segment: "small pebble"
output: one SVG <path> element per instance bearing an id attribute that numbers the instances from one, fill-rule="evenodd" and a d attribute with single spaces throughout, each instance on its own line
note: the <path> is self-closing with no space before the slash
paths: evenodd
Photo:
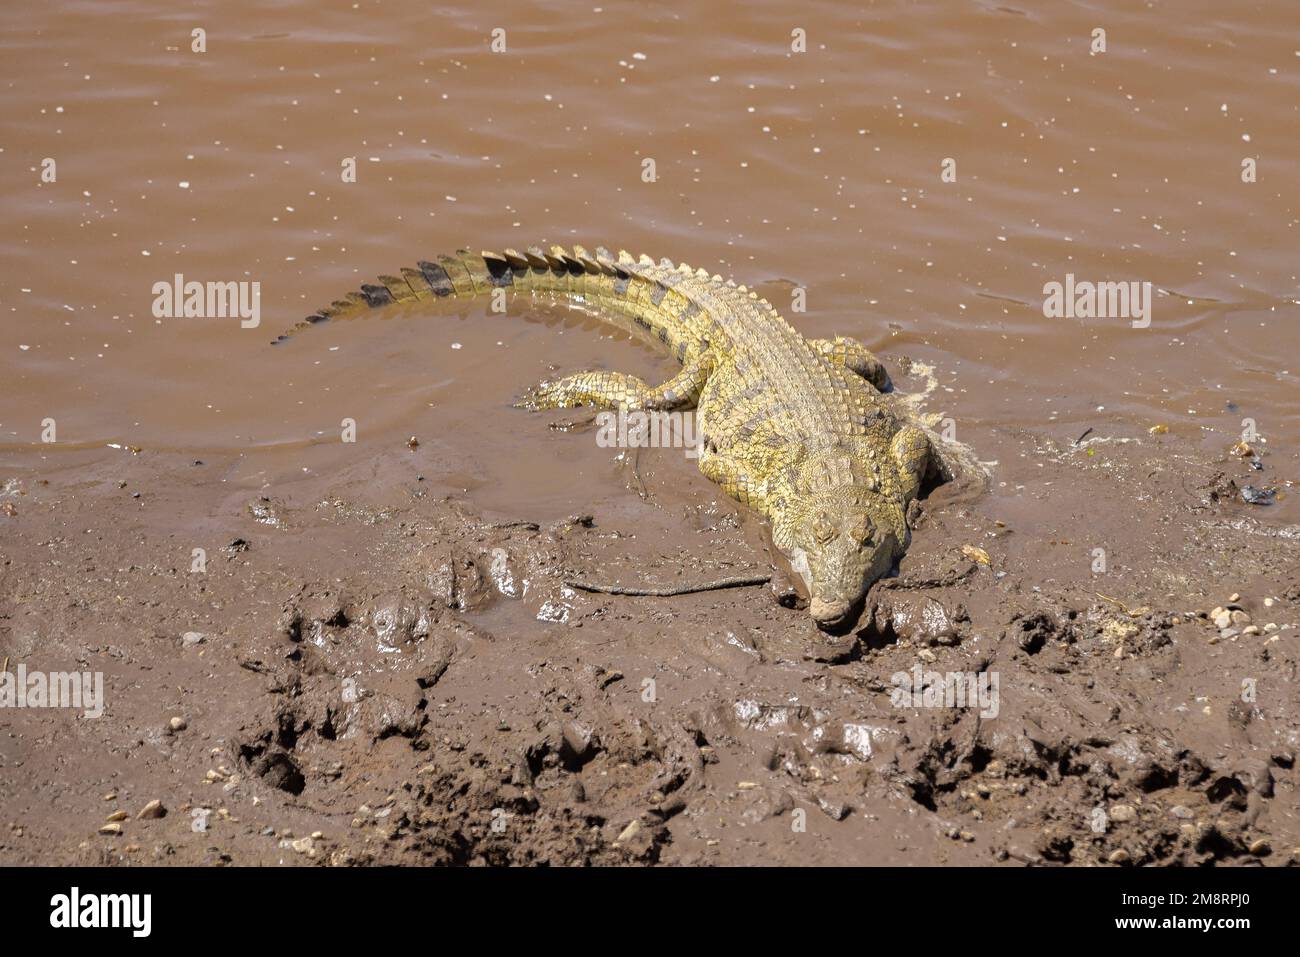
<path id="1" fill-rule="evenodd" d="M 1258 856 L 1267 856 L 1271 851 L 1271 846 L 1267 840 L 1261 838 L 1254 841 L 1248 847 L 1249 852 L 1253 855 Z"/>
<path id="2" fill-rule="evenodd" d="M 158 819 L 166 815 L 166 809 L 160 799 L 154 799 L 146 804 L 137 815 L 137 820 Z"/>
<path id="3" fill-rule="evenodd" d="M 111 823 L 106 823 L 99 828 L 99 833 L 107 835 L 120 835 L 122 832 L 122 825 L 118 822 L 113 822 Z"/>
<path id="4" fill-rule="evenodd" d="M 1257 625 L 1251 624 L 1242 629 L 1242 635 L 1256 635 L 1260 633 L 1260 629 Z"/>
<path id="5" fill-rule="evenodd" d="M 1229 627 L 1232 622 L 1231 613 L 1225 611 L 1221 611 L 1213 617 L 1214 624 L 1221 629 Z"/>
<path id="6" fill-rule="evenodd" d="M 1194 817 L 1194 812 L 1190 809 L 1181 805 L 1177 805 L 1171 808 L 1170 813 L 1175 817 L 1186 820 Z"/>
<path id="7" fill-rule="evenodd" d="M 633 819 L 617 837 L 616 843 L 622 843 L 632 839 L 640 832 L 642 826 L 639 820 Z"/>
<path id="8" fill-rule="evenodd" d="M 1116 864 L 1127 863 L 1130 859 L 1130 854 L 1125 849 L 1121 848 L 1112 852 L 1107 859 L 1109 863 Z"/>
<path id="9" fill-rule="evenodd" d="M 1241 498 L 1249 504 L 1256 505 L 1267 505 L 1272 504 L 1276 494 L 1276 490 L 1271 488 L 1260 488 L 1249 485 L 1241 486 L 1240 492 Z"/>
<path id="10" fill-rule="evenodd" d="M 1134 820 L 1137 815 L 1135 808 L 1129 805 L 1121 804 L 1116 804 L 1110 810 L 1109 815 L 1111 820 L 1117 822 L 1122 823 Z"/>
<path id="11" fill-rule="evenodd" d="M 186 720 L 180 716 L 174 716 L 169 721 L 169 727 L 172 732 L 179 732 L 184 730 L 188 727 Z"/>
<path id="12" fill-rule="evenodd" d="M 1236 610 L 1231 612 L 1231 620 L 1233 624 L 1242 626 L 1251 624 L 1252 620 L 1250 615 L 1244 611 Z"/>
<path id="13" fill-rule="evenodd" d="M 110 822 L 117 822 L 126 820 L 128 816 L 127 812 L 123 810 L 116 810 L 105 819 Z"/>

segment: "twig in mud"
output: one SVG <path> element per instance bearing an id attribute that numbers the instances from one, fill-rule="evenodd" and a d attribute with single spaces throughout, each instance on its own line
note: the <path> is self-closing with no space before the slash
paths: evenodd
<path id="1" fill-rule="evenodd" d="M 1106 596 L 1098 592 L 1093 593 L 1098 597 L 1106 601 L 1117 605 L 1127 613 L 1129 608 L 1121 601 L 1115 598 L 1108 596 Z"/>
<path id="2" fill-rule="evenodd" d="M 670 597 L 707 591 L 766 584 L 771 581 L 771 575 L 752 575 L 750 576 L 735 576 L 705 583 L 668 587 L 650 588 L 593 583 L 574 580 L 564 580 L 566 586 L 590 592 L 618 595 L 650 597 Z"/>
<path id="3" fill-rule="evenodd" d="M 522 520 L 511 521 L 498 523 L 490 523 L 488 527 L 496 529 L 503 529 L 522 528 L 529 531 L 539 531 L 540 527 L 537 522 Z"/>
<path id="4" fill-rule="evenodd" d="M 1096 596 L 1104 600 L 1120 607 L 1129 617 L 1134 618 L 1139 617 L 1150 612 L 1150 608 L 1143 606 L 1136 609 L 1131 609 L 1123 602 L 1118 599 L 1095 592 Z"/>
<path id="5" fill-rule="evenodd" d="M 630 467 L 632 478 L 635 484 L 635 490 L 641 499 L 644 501 L 648 500 L 649 494 L 639 473 L 639 465 L 640 447 L 638 446 L 633 449 Z"/>
<path id="6" fill-rule="evenodd" d="M 1073 445 L 1077 447 L 1081 441 L 1094 431 L 1093 427 L 1090 427 L 1074 441 Z"/>

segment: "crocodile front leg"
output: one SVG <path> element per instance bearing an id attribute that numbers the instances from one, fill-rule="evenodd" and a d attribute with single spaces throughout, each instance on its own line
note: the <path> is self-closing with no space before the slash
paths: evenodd
<path id="1" fill-rule="evenodd" d="M 727 495 L 741 504 L 749 506 L 761 512 L 765 511 L 765 502 L 757 484 L 744 464 L 716 450 L 711 451 L 707 441 L 701 449 L 698 461 L 698 466 L 702 474 L 711 481 L 720 486 Z"/>
<path id="2" fill-rule="evenodd" d="M 693 408 L 714 366 L 712 354 L 707 353 L 690 362 L 675 376 L 659 387 L 651 387 L 642 379 L 626 374 L 602 371 L 587 371 L 566 376 L 552 383 L 543 383 L 530 391 L 516 406 L 534 411 L 564 408 L 586 405 L 601 409 L 636 411 L 672 411 Z"/>
<path id="3" fill-rule="evenodd" d="M 882 392 L 890 387 L 890 379 L 882 363 L 864 346 L 858 341 L 836 335 L 835 339 L 820 339 L 810 340 L 810 344 L 829 361 L 851 371 L 865 379 Z"/>
<path id="4" fill-rule="evenodd" d="M 892 437 L 890 451 L 897 465 L 901 481 L 901 491 L 905 502 L 911 502 L 918 494 L 922 483 L 931 464 L 932 448 L 929 439 L 924 432 L 913 426 L 904 426 Z"/>

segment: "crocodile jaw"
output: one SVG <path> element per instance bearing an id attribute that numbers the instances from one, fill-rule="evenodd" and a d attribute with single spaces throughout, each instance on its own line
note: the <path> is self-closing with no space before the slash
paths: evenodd
<path id="1" fill-rule="evenodd" d="M 841 625 L 853 609 L 854 602 L 843 600 L 828 600 L 820 595 L 814 593 L 813 579 L 807 551 L 800 548 L 793 548 L 787 557 L 792 569 L 800 578 L 812 596 L 809 602 L 809 613 L 820 626 L 831 628 Z"/>
<path id="2" fill-rule="evenodd" d="M 830 523 L 837 531 L 829 540 L 819 541 L 810 535 L 804 508 L 794 509 L 774 521 L 774 542 L 803 582 L 809 596 L 809 614 L 821 628 L 833 630 L 845 626 L 860 609 L 872 584 L 889 573 L 896 558 L 906 547 L 906 527 L 902 509 L 885 498 L 876 498 L 865 507 L 860 505 L 829 514 Z M 873 532 L 868 540 L 863 540 L 860 533 L 866 520 Z"/>

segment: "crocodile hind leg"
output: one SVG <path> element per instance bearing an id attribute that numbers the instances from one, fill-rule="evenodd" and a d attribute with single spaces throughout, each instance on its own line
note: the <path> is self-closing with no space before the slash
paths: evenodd
<path id="1" fill-rule="evenodd" d="M 890 379 L 882 363 L 864 346 L 859 341 L 839 336 L 832 339 L 817 339 L 809 341 L 823 356 L 833 363 L 849 370 L 865 379 L 882 392 L 890 387 Z"/>
<path id="2" fill-rule="evenodd" d="M 535 411 L 588 405 L 599 409 L 622 409 L 628 411 L 669 411 L 689 409 L 694 406 L 714 365 L 711 354 L 706 354 L 690 362 L 675 376 L 659 387 L 651 387 L 642 379 L 626 374 L 601 371 L 581 372 L 566 376 L 554 382 L 545 382 L 532 389 L 516 406 Z"/>

